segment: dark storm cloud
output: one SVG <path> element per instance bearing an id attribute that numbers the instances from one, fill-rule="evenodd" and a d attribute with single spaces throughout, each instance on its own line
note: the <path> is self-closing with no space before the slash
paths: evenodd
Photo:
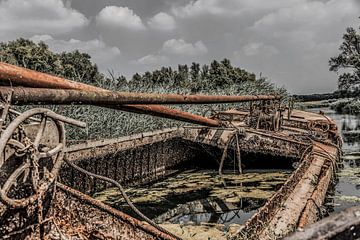
<path id="1" fill-rule="evenodd" d="M 31 38 L 37 41 L 43 40 L 55 51 L 78 49 L 89 52 L 104 72 L 111 68 L 117 73 L 129 76 L 138 71 L 150 70 L 165 64 L 175 66 L 179 63 L 190 63 L 194 61 L 207 64 L 213 59 L 230 58 L 234 64 L 267 77 L 278 85 L 285 85 L 291 92 L 321 92 L 330 91 L 336 88 L 336 75 L 328 71 L 327 63 L 329 58 L 337 53 L 343 32 L 347 26 L 359 26 L 360 4 L 358 0 L 274 0 L 270 1 L 256 0 L 148 0 L 144 1 L 134 0 L 46 0 L 0 0 L 0 20 L 4 23 L 0 27 L 0 40 L 9 40 L 20 36 Z"/>

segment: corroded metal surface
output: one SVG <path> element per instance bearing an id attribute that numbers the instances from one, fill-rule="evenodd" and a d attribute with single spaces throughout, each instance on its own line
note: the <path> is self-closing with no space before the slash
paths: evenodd
<path id="1" fill-rule="evenodd" d="M 111 91 L 101 88 L 81 83 L 68 80 L 58 77 L 34 71 L 8 64 L 0 62 L 0 83 L 4 85 L 16 85 L 41 88 L 63 89 L 63 94 L 66 94 L 64 90 L 69 89 L 87 91 L 94 99 L 96 94 L 101 95 L 104 93 L 112 95 Z M 204 117 L 174 109 L 169 108 L 159 105 L 134 105 L 124 104 L 122 105 L 112 106 L 112 108 L 138 113 L 162 117 L 209 126 L 220 126 L 220 122 L 215 120 L 208 119 Z M 275 96 L 222 96 L 188 96 L 192 101 L 200 103 L 207 102 L 228 102 L 231 98 L 231 102 L 236 102 L 260 100 L 279 100 L 279 97 Z M 191 102 L 186 96 L 171 94 L 166 97 L 171 98 L 173 102 Z M 48 92 L 34 89 L 33 91 L 37 91 L 37 94 L 31 94 L 36 99 L 41 92 L 48 96 L 48 100 L 51 100 L 48 95 L 55 95 Z M 166 96 L 157 95 L 158 100 L 162 99 L 165 100 Z M 77 92 L 78 93 L 77 97 L 84 97 L 85 93 Z M 126 93 L 134 97 L 141 98 L 140 93 L 134 96 L 130 93 Z M 57 100 L 64 99 L 66 100 L 66 97 L 61 97 Z M 32 97 L 28 96 L 28 101 Z M 20 94 L 19 97 L 25 95 Z M 71 97 L 70 93 L 67 97 Z M 44 99 L 47 96 L 43 96 Z M 98 105 L 103 105 L 99 103 Z"/>
<path id="2" fill-rule="evenodd" d="M 267 239 L 280 238 L 298 227 L 302 227 L 309 223 L 316 221 L 318 217 L 318 205 L 322 204 L 324 197 L 324 191 L 327 187 L 332 177 L 333 165 L 337 158 L 337 148 L 331 145 L 333 141 L 329 138 L 329 145 L 304 138 L 300 138 L 288 129 L 277 132 L 270 132 L 259 129 L 257 130 L 238 124 L 231 128 L 203 128 L 185 127 L 145 133 L 123 138 L 88 142 L 81 144 L 70 146 L 65 153 L 68 159 L 91 172 L 113 178 L 117 181 L 128 184 L 144 183 L 167 176 L 182 165 L 194 164 L 203 152 L 198 150 L 207 146 L 216 148 L 220 152 L 229 143 L 230 149 L 236 149 L 232 137 L 235 133 L 239 139 L 241 151 L 291 157 L 295 159 L 302 160 L 300 165 L 283 186 L 245 225 L 240 232 L 234 234 L 234 238 L 241 238 L 246 235 L 248 239 L 254 238 Z M 108 185 L 75 171 L 67 166 L 63 166 L 60 180 L 70 186 L 89 194 L 108 187 Z M 70 213 L 62 213 L 58 208 L 59 219 Z M 95 226 L 93 221 L 88 220 L 91 226 Z M 142 236 L 137 229 L 136 236 Z M 193 143 L 200 144 L 197 148 Z M 312 179 L 318 179 L 316 184 Z M 64 205 L 70 203 L 65 200 Z M 135 233 L 130 231 L 130 235 Z"/>
<path id="3" fill-rule="evenodd" d="M 114 92 L 74 90 L 62 89 L 34 88 L 13 87 L 2 87 L 0 90 L 0 94 L 7 94 L 12 93 L 12 102 L 20 105 L 29 104 L 50 104 L 54 105 L 59 104 L 76 104 L 99 105 L 110 105 L 133 104 L 200 104 L 223 103 L 233 103 L 253 101 L 274 100 L 279 100 L 280 97 L 268 95 L 243 95 L 239 96 L 201 95 L 160 94 L 148 93 L 115 92 Z"/>
<path id="4" fill-rule="evenodd" d="M 326 142 L 317 142 L 313 135 L 309 133 L 308 137 L 313 139 L 308 144 L 309 147 L 302 151 L 302 160 L 300 165 L 283 186 L 245 225 L 238 233 L 234 235 L 234 239 L 278 239 L 283 237 L 295 230 L 315 221 L 319 218 L 320 212 L 319 207 L 322 205 L 325 198 L 325 193 L 332 179 L 334 167 L 339 158 L 340 153 L 338 147 L 333 144 L 334 139 L 329 138 Z M 333 122 L 329 122 L 330 127 L 337 127 Z M 306 112 L 303 116 L 306 116 Z"/>
<path id="5" fill-rule="evenodd" d="M 1 108 L 0 166 L 1 170 L 0 181 L 0 233 L 6 237 L 56 239 L 78 235 L 83 238 L 116 239 L 122 236 L 129 239 L 165 239 L 178 238 L 153 222 L 136 209 L 126 195 L 120 184 L 129 185 L 146 184 L 187 168 L 219 168 L 220 175 L 231 152 L 237 158 L 231 159 L 240 172 L 247 167 L 249 156 L 271 156 L 270 167 L 278 158 L 290 165 L 294 164 L 298 166 L 284 184 L 241 228 L 231 234 L 233 239 L 279 239 L 318 220 L 327 189 L 331 182 L 340 154 L 341 141 L 334 122 L 322 114 L 309 113 L 284 107 L 274 103 L 277 98 L 269 96 L 193 96 L 116 93 L 99 88 L 0 63 L 0 83 L 7 85 L 9 79 L 15 85 L 47 88 L 51 90 L 19 88 L 12 90 L 1 88 L 0 92 L 3 96 Z M 100 105 L 107 104 L 116 109 L 149 114 L 203 125 L 208 127 L 184 127 L 140 134 L 122 138 L 87 142 L 71 146 L 65 150 L 65 135 L 62 124 L 67 123 L 84 127 L 82 123 L 45 110 L 37 109 L 21 114 L 11 109 L 10 103 L 82 103 Z M 251 104 L 250 109 L 235 109 L 216 113 L 208 118 L 156 105 L 127 105 L 123 103 L 193 103 L 234 102 L 256 100 L 256 104 Z M 109 183 L 115 184 L 120 190 L 128 205 L 151 226 L 101 203 L 86 195 L 110 187 Z M 49 119 L 53 119 L 55 126 L 54 141 L 40 142 Z M 55 182 L 64 154 L 67 165 L 62 166 L 58 180 L 67 186 Z M 21 115 L 13 121 L 9 114 Z M 44 163 L 40 163 L 39 158 L 45 158 Z M 220 168 L 218 161 L 221 157 Z M 261 99 L 270 101 L 257 101 Z"/>
<path id="6" fill-rule="evenodd" d="M 90 91 L 99 92 L 110 92 L 110 91 L 97 87 L 81 83 L 68 80 L 58 77 L 30 70 L 5 63 L 0 63 L 0 83 L 7 86 L 12 85 L 16 85 L 32 87 L 62 89 L 69 89 Z M 213 120 L 209 120 L 206 118 L 188 113 L 178 110 L 156 105 L 149 106 L 145 105 L 123 105 L 117 107 L 117 109 L 127 111 L 144 114 L 146 114 L 185 121 L 189 121 L 192 123 L 204 124 L 210 126 L 218 126 L 218 122 Z"/>

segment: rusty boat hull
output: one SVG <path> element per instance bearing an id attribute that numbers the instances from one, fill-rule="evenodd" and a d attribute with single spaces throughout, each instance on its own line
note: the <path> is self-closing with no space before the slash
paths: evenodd
<path id="1" fill-rule="evenodd" d="M 283 184 L 250 219 L 227 235 L 228 239 L 280 239 L 317 221 L 320 217 L 327 190 L 332 184 L 341 154 L 341 141 L 336 124 L 325 115 L 301 111 L 282 105 L 280 96 L 217 96 L 131 93 L 115 92 L 6 64 L 0 62 L 0 238 L 5 239 L 182 239 L 155 223 L 139 211 L 124 192 L 123 187 L 145 185 L 163 180 L 186 169 L 213 168 L 221 176 L 229 161 L 229 152 L 234 156 L 230 164 L 236 165 L 239 175 L 247 168 L 259 165 L 271 169 L 278 165 L 294 166 L 294 170 Z M 66 141 L 65 123 L 84 128 L 85 123 L 57 114 L 48 109 L 35 108 L 19 113 L 10 106 L 22 104 L 85 104 L 150 115 L 199 124 L 138 134 L 121 138 L 75 143 Z M 236 103 L 247 103 L 230 110 L 216 113 L 210 118 L 156 104 Z M 136 212 L 131 216 L 91 197 L 95 193 L 116 185 L 127 203 Z"/>
<path id="2" fill-rule="evenodd" d="M 109 177 L 125 185 L 145 184 L 160 180 L 180 170 L 182 166 L 189 164 L 207 164 L 204 149 L 221 152 L 227 147 L 235 149 L 235 145 L 226 146 L 234 135 L 238 136 L 242 155 L 254 153 L 279 158 L 283 161 L 296 162 L 298 166 L 283 185 L 231 238 L 236 239 L 279 239 L 318 220 L 320 208 L 324 202 L 326 193 L 334 178 L 336 163 L 339 159 L 341 142 L 334 122 L 322 115 L 293 110 L 292 116 L 283 122 L 284 129 L 277 132 L 271 132 L 264 130 L 256 130 L 242 125 L 241 119 L 248 113 L 234 110 L 222 113 L 222 117 L 230 115 L 235 128 L 183 127 L 145 133 L 114 139 L 86 142 L 69 146 L 65 151 L 65 158 L 93 173 Z M 49 239 L 55 238 L 59 227 L 65 236 L 76 236 L 76 234 L 89 238 L 106 239 L 136 239 L 174 239 L 173 237 L 134 217 L 128 215 L 90 197 L 93 193 L 105 189 L 111 185 L 90 177 L 64 164 L 61 169 L 53 200 L 47 211 L 47 219 L 53 219 L 44 224 Z M 312 126 L 317 125 L 318 141 L 304 138 L 303 132 L 309 131 L 309 121 Z M 31 228 L 12 237 L 31 236 Z"/>

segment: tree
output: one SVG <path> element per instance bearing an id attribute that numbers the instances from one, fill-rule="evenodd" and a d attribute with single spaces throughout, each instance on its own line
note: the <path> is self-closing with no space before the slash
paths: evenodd
<path id="1" fill-rule="evenodd" d="M 127 85 L 127 80 L 125 76 L 122 75 L 120 76 L 116 79 L 116 89 L 121 89 L 125 86 Z"/>
<path id="2" fill-rule="evenodd" d="M 200 64 L 198 63 L 193 62 L 190 68 L 190 74 L 192 83 L 193 82 L 197 82 L 199 80 L 200 70 Z"/>
<path id="3" fill-rule="evenodd" d="M 45 43 L 41 42 L 37 44 L 30 40 L 19 38 L 20 39 L 6 43 L 0 42 L 0 61 L 19 66 L 34 70 L 59 76 L 78 81 L 100 85 L 105 82 L 106 82 L 104 76 L 98 70 L 96 64 L 92 63 L 90 55 L 86 53 L 81 53 L 77 50 L 72 52 L 55 53 L 51 51 Z"/>
<path id="4" fill-rule="evenodd" d="M 61 62 L 58 55 L 54 53 L 49 50 L 47 45 L 43 43 L 36 44 L 30 40 L 20 38 L 20 39 L 6 43 L 0 43 L 0 61 L 19 66 L 34 70 L 58 75 L 62 75 L 63 71 Z"/>
<path id="5" fill-rule="evenodd" d="M 183 86 L 183 87 L 187 85 L 189 74 L 189 69 L 187 65 L 185 64 L 183 65 L 179 64 L 178 67 L 178 77 L 176 82 L 180 85 L 178 86 Z"/>
<path id="6" fill-rule="evenodd" d="M 230 83 L 231 85 L 231 81 L 229 78 L 227 70 L 227 66 L 224 65 L 215 60 L 213 60 L 210 65 L 210 77 L 209 75 L 210 80 L 210 84 L 215 88 L 226 88 Z"/>
<path id="7" fill-rule="evenodd" d="M 77 50 L 71 52 L 64 52 L 60 54 L 60 59 L 64 72 L 62 75 L 66 78 L 92 84 L 96 83 L 100 83 L 104 80 L 102 74 L 98 70 L 97 65 L 91 62 L 91 56 L 86 53 L 82 53 Z"/>
<path id="8" fill-rule="evenodd" d="M 200 76 L 200 64 L 198 63 L 193 62 L 191 66 L 190 67 L 190 80 L 188 86 L 188 87 L 192 93 L 195 93 L 199 91 L 201 87 Z"/>
<path id="9" fill-rule="evenodd" d="M 341 53 L 337 56 L 331 58 L 329 62 L 330 70 L 335 72 L 339 74 L 339 70 L 345 71 L 338 76 L 338 84 L 339 90 L 348 91 L 352 91 L 359 90 L 360 82 L 360 35 L 354 28 L 350 27 L 346 29 L 346 32 L 343 36 L 343 42 L 339 49 Z"/>

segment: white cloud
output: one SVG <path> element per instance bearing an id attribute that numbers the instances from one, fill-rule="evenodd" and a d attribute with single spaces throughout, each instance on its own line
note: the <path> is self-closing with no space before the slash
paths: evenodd
<path id="1" fill-rule="evenodd" d="M 258 42 L 251 42 L 253 43 L 246 44 L 246 45 L 242 47 L 242 52 L 247 56 L 255 56 L 261 54 L 259 55 L 266 56 L 270 56 L 278 53 L 278 51 L 275 47 L 266 45 L 264 43 Z"/>
<path id="2" fill-rule="evenodd" d="M 196 55 L 200 55 L 204 54 L 208 52 L 208 50 L 202 41 L 198 41 L 194 44 L 185 42 L 183 39 L 172 39 L 165 42 L 164 43 L 162 48 L 162 52 L 169 54 L 180 55 L 188 55 L 192 56 Z"/>
<path id="3" fill-rule="evenodd" d="M 185 42 L 183 39 L 171 39 L 164 42 L 162 48 L 155 54 L 150 54 L 136 60 L 132 61 L 133 64 L 142 65 L 158 65 L 166 63 L 169 63 L 170 56 L 176 55 L 178 57 L 187 57 L 191 56 L 202 55 L 208 52 L 206 46 L 200 41 L 193 44 Z"/>
<path id="4" fill-rule="evenodd" d="M 134 61 L 132 61 L 132 63 L 142 65 L 156 65 L 164 63 L 168 61 L 168 58 L 166 56 L 158 55 L 154 55 L 150 54 Z"/>
<path id="5" fill-rule="evenodd" d="M 67 33 L 75 29 L 83 27 L 88 24 L 88 19 L 81 13 L 71 8 L 65 6 L 62 0 L 6 0 L 4 1 L 0 1 L 0 36 L 4 36 L 2 38 L 23 36 L 27 34 L 31 34 L 30 36 L 34 34 L 62 34 Z"/>
<path id="6" fill-rule="evenodd" d="M 148 21 L 148 25 L 152 28 L 157 30 L 166 31 L 170 31 L 174 29 L 175 29 L 176 25 L 174 18 L 170 15 L 166 13 L 162 12 L 160 12 L 154 16 Z"/>
<path id="7" fill-rule="evenodd" d="M 184 6 L 179 7 L 179 6 L 172 9 L 173 13 L 177 16 L 186 18 L 189 17 L 195 17 L 201 15 L 214 15 L 219 16 L 230 17 L 243 14 L 244 12 L 260 11 L 279 8 L 288 6 L 304 0 L 272 0 L 270 1 L 258 0 L 202 0 L 193 0 Z"/>
<path id="8" fill-rule="evenodd" d="M 133 10 L 126 7 L 111 6 L 107 6 L 101 10 L 98 14 L 96 18 L 96 21 L 98 25 L 105 26 L 125 28 L 130 30 L 137 31 L 145 30 L 146 28 L 143 23 L 140 17 L 133 12 Z"/>
<path id="9" fill-rule="evenodd" d="M 30 38 L 33 42 L 38 42 L 42 41 L 48 45 L 50 49 L 56 52 L 61 52 L 65 51 L 68 52 L 76 50 L 87 53 L 92 57 L 93 61 L 99 65 L 103 70 L 107 68 L 109 63 L 115 59 L 121 56 L 121 52 L 119 48 L 115 47 L 110 47 L 106 45 L 103 41 L 99 39 L 95 39 L 87 41 L 82 41 L 77 39 L 63 40 L 55 39 L 49 35 L 36 35 Z"/>
<path id="10" fill-rule="evenodd" d="M 331 32 L 336 25 L 340 23 L 342 25 L 345 18 L 350 19 L 357 15 L 360 10 L 359 6 L 354 1 L 356 0 L 344 0 L 340 1 L 336 0 L 332 0 L 324 2 L 320 1 L 312 1 L 302 0 L 296 4 L 273 11 L 265 15 L 254 23 L 253 30 L 258 31 L 271 32 L 275 35 L 280 36 L 291 33 L 305 33 L 306 37 L 313 35 L 321 34 L 326 31 Z"/>
<path id="11" fill-rule="evenodd" d="M 50 35 L 44 34 L 46 35 L 35 35 L 30 38 L 30 40 L 35 41 L 33 42 L 38 43 L 42 41 L 42 42 L 51 41 L 53 40 L 53 37 Z"/>

